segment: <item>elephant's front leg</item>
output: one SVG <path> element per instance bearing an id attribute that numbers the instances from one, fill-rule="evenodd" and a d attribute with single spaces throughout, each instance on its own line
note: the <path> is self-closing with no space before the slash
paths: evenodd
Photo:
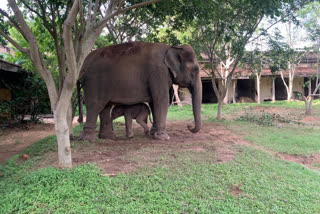
<path id="1" fill-rule="evenodd" d="M 154 110 L 154 106 L 152 102 L 149 103 L 149 104 L 151 111 L 150 115 L 149 116 L 153 115 L 152 116 L 152 120 L 153 119 L 152 125 L 150 129 L 150 132 L 149 132 L 151 136 L 154 136 L 157 130 L 156 127 L 155 121 Z"/>
<path id="2" fill-rule="evenodd" d="M 125 112 L 124 116 L 125 120 L 126 131 L 126 135 L 128 138 L 132 138 L 134 135 L 132 129 L 132 118 L 130 114 L 126 114 Z"/>
<path id="3" fill-rule="evenodd" d="M 154 138 L 160 140 L 169 140 L 170 138 L 166 131 L 166 118 L 168 110 L 168 107 L 169 93 L 167 90 L 164 94 L 163 92 L 161 96 L 157 96 L 154 98 L 153 99 L 153 108 L 154 122 L 156 130 L 155 135 L 154 133 Z"/>
<path id="4" fill-rule="evenodd" d="M 113 106 L 106 106 L 103 110 L 99 115 L 100 119 L 100 123 L 99 138 L 106 139 L 115 139 L 115 136 L 113 130 L 113 124 L 112 119 L 110 113 L 111 107 Z"/>

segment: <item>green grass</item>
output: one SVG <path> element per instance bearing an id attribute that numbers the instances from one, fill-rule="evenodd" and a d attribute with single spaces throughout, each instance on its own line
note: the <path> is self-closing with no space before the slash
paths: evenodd
<path id="1" fill-rule="evenodd" d="M 254 143 L 271 149 L 275 151 L 293 155 L 303 155 L 308 156 L 312 154 L 320 152 L 320 134 L 319 129 L 301 126 L 287 127 L 283 127 L 281 128 L 273 126 L 269 127 L 265 127 L 259 126 L 246 122 L 232 121 L 234 122 L 229 121 L 225 123 L 228 124 L 229 128 L 235 131 L 240 134 L 245 134 L 245 139 L 250 141 Z"/>
<path id="2" fill-rule="evenodd" d="M 168 111 L 167 119 L 170 120 L 192 120 L 193 118 L 192 106 L 190 105 L 186 105 L 182 107 L 181 108 L 175 105 L 176 106 L 171 106 Z M 217 104 L 202 104 L 201 109 L 202 120 L 206 120 L 211 117 L 216 116 L 217 108 Z M 234 113 L 243 109 L 248 106 L 254 106 L 257 104 L 240 103 L 236 103 L 238 104 L 231 104 L 223 106 L 222 109 L 223 114 L 227 114 Z"/>
<path id="3" fill-rule="evenodd" d="M 224 105 L 222 107 L 222 114 L 225 115 L 237 112 L 242 110 L 248 107 L 255 107 L 259 106 L 268 108 L 271 107 L 295 108 L 299 109 L 303 112 L 305 107 L 303 101 L 294 101 L 290 102 L 284 101 L 278 101 L 274 103 L 270 102 L 263 102 L 259 105 L 255 103 L 240 103 Z M 176 105 L 169 107 L 167 118 L 169 120 L 193 120 L 192 105 L 185 105 L 181 108 Z M 217 104 L 202 104 L 202 108 L 201 113 L 205 120 L 211 117 L 216 116 L 217 108 Z M 313 110 L 320 110 L 320 99 L 313 101 Z M 123 117 L 119 117 L 116 121 L 124 122 Z M 84 114 L 86 114 L 86 108 L 84 104 L 83 109 Z M 78 109 L 75 114 L 78 115 Z"/>
<path id="4" fill-rule="evenodd" d="M 132 174 L 120 175 L 112 178 L 101 175 L 100 171 L 93 165 L 83 165 L 70 170 L 61 170 L 53 168 L 44 168 L 30 173 L 7 176 L 0 179 L 0 213 L 119 213 L 259 213 L 318 213 L 320 209 L 320 174 L 302 167 L 298 165 L 281 161 L 263 152 L 245 147 L 238 147 L 241 151 L 232 162 L 222 164 L 206 163 L 193 163 L 192 159 L 184 158 L 179 158 L 168 167 L 158 166 L 154 168 L 147 168 Z M 231 195 L 230 190 L 233 186 L 239 186 L 241 191 L 239 195 Z"/>
<path id="5" fill-rule="evenodd" d="M 264 107 L 276 107 L 293 108 L 305 109 L 305 105 L 304 101 L 293 101 L 289 102 L 285 101 L 276 101 L 275 103 L 269 102 L 262 102 L 261 106 Z M 320 99 L 318 99 L 313 101 L 313 108 L 320 109 Z"/>
<path id="6" fill-rule="evenodd" d="M 107 177 L 94 165 L 85 164 L 69 170 L 61 170 L 54 168 L 43 168 L 35 170 L 34 165 L 43 159 L 45 154 L 50 151 L 56 151 L 56 139 L 53 135 L 34 144 L 25 151 L 30 157 L 27 161 L 21 162 L 16 155 L 0 166 L 0 213 L 320 213 L 320 171 L 313 171 L 294 163 L 283 161 L 265 152 L 248 147 L 239 146 L 231 148 L 237 152 L 235 157 L 231 162 L 217 164 L 215 154 L 203 153 L 189 151 L 185 152 L 177 152 L 174 157 L 170 155 L 162 155 L 163 160 L 152 166 L 127 174 L 121 174 L 115 177 Z M 282 128 L 274 127 L 261 127 L 247 122 L 233 121 L 220 122 L 235 131 L 246 135 L 246 139 L 273 150 L 290 154 L 296 154 L 309 155 L 319 151 L 320 147 L 319 142 L 320 137 L 319 130 L 302 126 L 295 126 Z M 181 108 L 174 106 L 168 111 L 168 119 L 173 120 L 192 120 L 191 106 L 185 106 Z M 223 114 L 227 114 L 241 111 L 247 106 L 258 106 L 254 104 L 236 104 L 224 106 Z M 202 113 L 205 120 L 217 122 L 211 118 L 216 112 L 216 105 L 203 105 Z M 85 147 L 87 142 L 77 143 L 72 143 L 72 147 Z M 230 192 L 231 187 L 239 187 L 239 194 L 235 195 Z M 83 127 L 79 126 L 74 129 L 77 136 Z M 217 146 L 212 141 L 212 147 Z M 287 107 L 284 103 L 279 106 Z"/>

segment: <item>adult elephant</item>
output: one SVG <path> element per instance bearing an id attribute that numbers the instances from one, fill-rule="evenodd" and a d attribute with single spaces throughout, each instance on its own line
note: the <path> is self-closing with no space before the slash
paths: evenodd
<path id="1" fill-rule="evenodd" d="M 194 133 L 198 132 L 201 127 L 201 118 L 202 86 L 198 63 L 195 53 L 190 45 L 183 45 L 175 47 L 160 43 L 131 42 L 97 49 L 89 54 L 84 63 L 81 72 L 81 80 L 84 91 L 84 95 L 87 111 L 87 117 L 81 137 L 82 139 L 91 141 L 96 139 L 95 131 L 98 114 L 100 117 L 100 127 L 99 138 L 113 138 L 112 121 L 110 117 L 110 109 L 113 104 L 127 104 L 127 105 L 145 102 L 149 102 L 153 115 L 154 123 L 151 132 L 155 139 L 165 140 L 169 139 L 166 129 L 166 117 L 168 109 L 169 93 L 169 89 L 173 83 L 189 89 L 192 95 L 192 101 L 195 127 L 188 126 L 189 130 Z"/>

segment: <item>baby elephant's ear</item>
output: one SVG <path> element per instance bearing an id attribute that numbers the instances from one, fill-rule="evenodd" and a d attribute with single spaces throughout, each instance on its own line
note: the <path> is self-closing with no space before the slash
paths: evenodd
<path id="1" fill-rule="evenodd" d="M 177 74 L 182 71 L 181 70 L 182 58 L 181 53 L 183 50 L 182 48 L 178 47 L 170 47 L 167 51 L 165 58 L 165 63 L 168 67 L 171 73 L 173 74 L 174 78 L 176 78 Z"/>

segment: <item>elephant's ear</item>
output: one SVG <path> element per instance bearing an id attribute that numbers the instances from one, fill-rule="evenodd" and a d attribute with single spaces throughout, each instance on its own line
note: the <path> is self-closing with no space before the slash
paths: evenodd
<path id="1" fill-rule="evenodd" d="M 174 78 L 176 78 L 177 74 L 177 73 L 181 71 L 182 60 L 181 53 L 183 50 L 182 48 L 178 47 L 170 47 L 167 51 L 164 62 L 168 67 L 171 73 L 173 74 Z"/>

